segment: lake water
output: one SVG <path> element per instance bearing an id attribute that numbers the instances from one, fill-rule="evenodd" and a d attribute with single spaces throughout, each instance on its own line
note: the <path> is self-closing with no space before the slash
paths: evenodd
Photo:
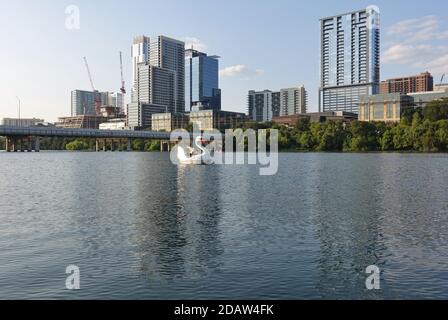
<path id="1" fill-rule="evenodd" d="M 43 152 L 39 154 L 0 154 L 0 298 L 127 299 L 357 299 L 448 298 L 448 155 L 366 154 L 280 154 L 278 175 L 260 176 L 257 166 L 212 166 L 176 167 L 170 163 L 168 153 L 85 153 Z M 73 264 L 79 266 L 81 273 L 81 291 L 70 291 L 65 288 L 66 267 Z M 370 264 L 381 268 L 381 290 L 369 291 L 365 288 L 366 269 Z"/>

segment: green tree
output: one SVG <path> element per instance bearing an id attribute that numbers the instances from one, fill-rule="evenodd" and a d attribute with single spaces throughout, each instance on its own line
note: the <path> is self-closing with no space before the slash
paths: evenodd
<path id="1" fill-rule="evenodd" d="M 144 147 L 144 150 L 148 152 L 160 151 L 161 145 L 160 146 L 160 141 L 156 140 L 151 140 L 147 141 Z"/>
<path id="2" fill-rule="evenodd" d="M 444 120 L 448 119 L 448 98 L 444 98 L 444 99 L 432 101 L 425 107 L 423 111 L 423 115 L 425 120 L 429 120 L 434 122 L 440 120 Z"/>
<path id="3" fill-rule="evenodd" d="M 448 120 L 441 120 L 437 122 L 437 129 L 435 133 L 436 141 L 439 150 L 442 151 L 447 151 L 448 149 Z"/>
<path id="4" fill-rule="evenodd" d="M 358 152 L 375 151 L 379 149 L 379 143 L 378 132 L 375 124 L 373 123 L 354 121 L 347 126 L 347 137 L 344 143 L 344 151 L 354 152 Z"/>
<path id="5" fill-rule="evenodd" d="M 379 144 L 382 151 L 390 151 L 394 150 L 394 140 L 393 127 L 388 127 L 379 139 Z"/>
<path id="6" fill-rule="evenodd" d="M 89 145 L 85 141 L 79 140 L 74 140 L 74 141 L 67 143 L 65 147 L 66 147 L 66 150 L 73 151 L 82 151 L 87 150 L 89 149 Z"/>
<path id="7" fill-rule="evenodd" d="M 145 144 L 143 140 L 141 139 L 134 139 L 132 142 L 132 149 L 135 151 L 144 151 Z"/>

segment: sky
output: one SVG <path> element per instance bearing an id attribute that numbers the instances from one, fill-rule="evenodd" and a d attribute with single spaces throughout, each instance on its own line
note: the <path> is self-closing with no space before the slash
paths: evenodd
<path id="1" fill-rule="evenodd" d="M 438 84 L 443 73 L 448 73 L 448 2 L 437 0 L 413 2 L 408 1 L 316 0 L 311 1 L 287 0 L 268 1 L 264 0 L 162 0 L 129 1 L 101 0 L 39 0 L 0 0 L 0 37 L 1 41 L 0 60 L 0 118 L 18 116 L 18 96 L 21 102 L 21 116 L 42 118 L 48 121 L 56 121 L 57 117 L 70 115 L 70 91 L 76 89 L 90 90 L 90 84 L 83 60 L 84 55 L 88 59 L 96 89 L 102 91 L 118 91 L 121 85 L 119 61 L 119 51 L 123 52 L 125 80 L 129 92 L 131 83 L 131 60 L 130 53 L 133 37 L 142 34 L 150 36 L 164 35 L 185 41 L 187 45 L 220 57 L 220 85 L 223 97 L 223 110 L 246 112 L 248 90 L 277 90 L 304 84 L 309 93 L 309 111 L 317 111 L 319 78 L 320 27 L 319 19 L 375 5 L 381 9 L 381 79 L 430 71 Z M 74 24 L 66 10 L 72 5 L 79 9 L 79 28 Z"/>

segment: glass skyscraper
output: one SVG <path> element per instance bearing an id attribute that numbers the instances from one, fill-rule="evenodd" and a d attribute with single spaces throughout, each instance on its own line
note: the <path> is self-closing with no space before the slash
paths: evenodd
<path id="1" fill-rule="evenodd" d="M 327 18 L 321 19 L 321 85 L 319 97 L 319 108 L 321 112 L 332 111 L 344 111 L 358 113 L 360 95 L 376 94 L 379 92 L 380 72 L 380 15 L 377 7 L 371 6 L 366 9 Z"/>
<path id="2" fill-rule="evenodd" d="M 216 110 L 221 110 L 221 91 L 219 88 L 219 57 L 215 56 L 209 56 L 206 54 L 192 49 L 185 50 L 185 112 L 211 109 Z"/>

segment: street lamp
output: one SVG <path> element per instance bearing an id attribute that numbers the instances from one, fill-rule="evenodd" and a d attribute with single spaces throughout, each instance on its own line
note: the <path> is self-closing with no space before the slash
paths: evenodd
<path id="1" fill-rule="evenodd" d="M 17 95 L 16 97 L 18 101 L 18 106 L 19 120 L 20 122 L 21 116 L 21 101 L 19 97 Z"/>

